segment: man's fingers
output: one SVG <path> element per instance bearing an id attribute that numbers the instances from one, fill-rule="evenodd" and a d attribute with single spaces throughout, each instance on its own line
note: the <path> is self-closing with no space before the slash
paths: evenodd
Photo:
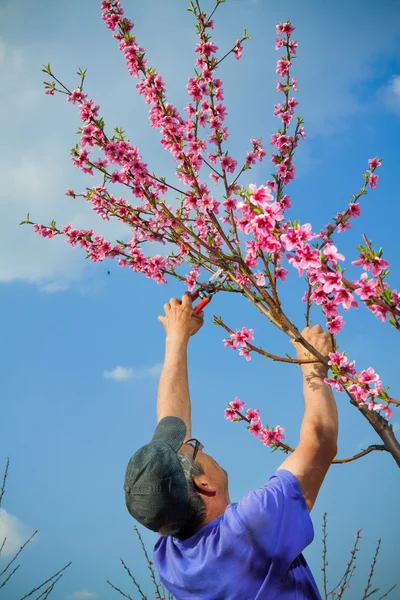
<path id="1" fill-rule="evenodd" d="M 182 296 L 182 305 L 186 306 L 191 307 L 192 305 L 191 293 L 187 291 Z"/>
<path id="2" fill-rule="evenodd" d="M 181 300 L 177 298 L 171 298 L 169 302 L 171 306 L 178 305 L 180 305 L 181 304 Z"/>
<path id="3" fill-rule="evenodd" d="M 161 315 L 159 316 L 158 317 L 158 321 L 164 325 L 165 323 L 166 317 L 162 315 Z"/>
<path id="4" fill-rule="evenodd" d="M 171 305 L 169 303 L 165 303 L 167 304 L 164 304 L 164 310 L 166 313 L 171 309 Z"/>

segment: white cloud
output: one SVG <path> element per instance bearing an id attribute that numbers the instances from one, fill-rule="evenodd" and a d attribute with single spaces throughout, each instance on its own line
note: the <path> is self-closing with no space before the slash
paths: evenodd
<path id="1" fill-rule="evenodd" d="M 86 186 L 96 185 L 97 181 L 82 177 L 78 171 L 70 166 L 69 149 L 76 141 L 73 135 L 80 117 L 74 111 L 65 111 L 65 107 L 57 106 L 56 99 L 44 95 L 41 84 L 37 79 L 36 71 L 41 62 L 40 49 L 12 45 L 0 38 L 0 74 L 3 92 L 0 98 L 0 113 L 8 115 L 2 129 L 5 142 L 0 148 L 0 203 L 2 207 L 2 215 L 0 227 L 0 282 L 23 281 L 40 285 L 43 292 L 52 293 L 67 289 L 69 283 L 79 281 L 90 262 L 85 260 L 85 253 L 79 248 L 74 249 L 61 237 L 46 241 L 35 233 L 32 226 L 18 226 L 29 212 L 32 221 L 47 224 L 54 218 L 59 226 L 72 223 L 77 228 L 93 228 L 112 242 L 125 237 L 129 231 L 119 222 L 105 222 L 94 213 L 84 200 L 75 201 L 64 196 L 68 187 L 79 189 Z"/>
<path id="2" fill-rule="evenodd" d="M 68 289 L 68 285 L 66 283 L 62 283 L 52 282 L 41 287 L 40 290 L 41 292 L 48 293 L 50 294 L 59 292 L 64 291 Z"/>
<path id="3" fill-rule="evenodd" d="M 135 369 L 128 367 L 117 366 L 114 370 L 110 371 L 105 371 L 103 376 L 107 379 L 112 379 L 118 382 L 123 382 L 127 381 L 131 379 L 140 379 L 148 377 L 156 378 L 160 375 L 162 367 L 162 363 L 157 363 L 151 367 L 143 367 Z"/>
<path id="4" fill-rule="evenodd" d="M 398 76 L 393 76 L 386 86 L 383 89 L 383 100 L 387 108 L 396 112 L 400 112 L 400 75 L 396 75 Z"/>
<path id="5" fill-rule="evenodd" d="M 393 428 L 393 432 L 396 432 L 400 430 L 400 423 L 398 422 L 394 422 L 392 426 Z"/>
<path id="6" fill-rule="evenodd" d="M 88 600 L 93 599 L 98 597 L 98 594 L 95 592 L 91 592 L 85 589 L 82 589 L 82 590 L 74 592 L 73 594 L 67 596 L 68 600 L 70 599 L 77 600 Z"/>
<path id="7" fill-rule="evenodd" d="M 131 368 L 127 368 L 118 366 L 112 371 L 105 371 L 103 376 L 107 379 L 112 379 L 118 382 L 126 381 L 134 377 L 133 371 Z"/>
<path id="8" fill-rule="evenodd" d="M 7 556 L 13 556 L 32 534 L 32 530 L 23 524 L 19 519 L 2 508 L 0 510 L 0 545 L 2 544 L 5 537 L 7 538 L 5 545 L 2 552 L 2 555 Z"/>

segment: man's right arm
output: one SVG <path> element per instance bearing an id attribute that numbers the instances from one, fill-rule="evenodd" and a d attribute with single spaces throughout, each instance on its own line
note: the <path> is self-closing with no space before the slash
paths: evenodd
<path id="1" fill-rule="evenodd" d="M 278 469 L 284 469 L 293 473 L 297 479 L 303 492 L 308 509 L 311 511 L 325 476 L 337 452 L 338 424 L 338 417 L 336 403 L 330 386 L 323 381 L 327 374 L 327 369 L 321 362 L 302 366 L 304 379 L 303 386 L 305 409 L 301 428 L 299 445 L 296 449 L 281 465 Z M 329 334 L 323 332 L 319 325 L 309 329 L 308 327 L 302 334 L 312 345 L 325 355 L 332 350 Z M 299 358 L 303 360 L 306 356 L 303 348 L 296 344 Z"/>

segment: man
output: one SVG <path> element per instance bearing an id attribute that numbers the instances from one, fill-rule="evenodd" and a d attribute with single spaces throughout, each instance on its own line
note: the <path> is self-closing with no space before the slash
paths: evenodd
<path id="1" fill-rule="evenodd" d="M 154 561 L 163 584 L 179 600 L 305 600 L 321 598 L 310 570 L 301 552 L 313 541 L 313 526 L 309 515 L 322 483 L 337 450 L 338 421 L 336 405 L 330 387 L 322 382 L 327 372 L 323 363 L 303 364 L 305 409 L 298 446 L 261 489 L 250 492 L 237 503 L 230 503 L 227 473 L 213 458 L 205 453 L 201 444 L 192 438 L 187 362 L 187 348 L 189 340 L 203 325 L 203 314 L 195 315 L 190 294 L 186 293 L 181 300 L 174 298 L 164 305 L 165 315 L 158 317 L 166 332 L 166 354 L 159 385 L 157 408 L 158 424 L 151 442 L 137 451 L 128 464 L 125 481 L 126 503 L 130 514 L 146 527 L 161 534 L 154 548 Z M 303 330 L 302 335 L 326 357 L 332 349 L 330 335 L 317 326 Z M 295 343 L 299 360 L 307 357 L 302 345 Z"/>

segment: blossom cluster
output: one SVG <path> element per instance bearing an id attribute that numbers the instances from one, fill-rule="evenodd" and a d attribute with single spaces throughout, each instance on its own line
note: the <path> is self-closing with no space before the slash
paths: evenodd
<path id="1" fill-rule="evenodd" d="M 360 247 L 360 256 L 351 264 L 364 268 L 359 280 L 347 281 L 339 265 L 346 259 L 331 241 L 332 233 L 349 230 L 351 219 L 361 215 L 358 197 L 365 193 L 367 186 L 375 188 L 379 179 L 375 172 L 382 162 L 378 157 L 370 159 L 364 187 L 344 211 L 318 233 L 313 233 L 311 224 L 285 221 L 285 211 L 291 207 L 291 198 L 283 190 L 297 175 L 293 158 L 300 139 L 306 136 L 302 119 L 293 120 L 298 103 L 293 92 L 298 92 L 297 79 L 290 74 L 299 44 L 291 38 L 295 29 L 290 21 L 277 24 L 276 50 L 286 50 L 276 63 L 277 91 L 283 95 L 283 100 L 274 106 L 274 113 L 280 121 L 280 129 L 271 136 L 273 175 L 264 185 L 240 187 L 237 182 L 241 173 L 264 159 L 266 152 L 261 139 L 254 138 L 240 170 L 238 161 L 223 148 L 229 137 L 223 83 L 216 75 L 218 64 L 218 47 L 210 37 L 215 23 L 193 5 L 199 39 L 196 48 L 196 74 L 188 80 L 187 89 L 190 99 L 183 117 L 168 100 L 165 82 L 153 67 L 149 67 L 145 52 L 133 34 L 134 24 L 125 16 L 119 0 L 101 0 L 102 18 L 116 40 L 124 56 L 129 73 L 139 80 L 136 87 L 148 106 L 151 127 L 160 131 L 162 147 L 172 154 L 181 190 L 169 185 L 165 178 L 151 175 L 138 149 L 127 141 L 122 130 L 116 129 L 114 136 L 107 135 L 98 105 L 80 87 L 66 94 L 68 102 L 78 107 L 82 124 L 79 144 L 72 151 L 72 163 L 87 175 L 101 174 L 104 182 L 80 194 L 103 220 L 115 218 L 127 224 L 132 233 L 129 241 L 112 244 L 91 230 L 78 230 L 69 225 L 57 230 L 54 221 L 50 227 L 35 224 L 35 231 L 44 238 L 62 234 L 73 247 L 79 244 L 93 262 L 115 257 L 120 265 L 142 273 L 159 283 L 166 283 L 165 274 L 176 275 L 175 269 L 186 261 L 193 264 L 186 276 L 180 278 L 191 292 L 199 282 L 201 264 L 209 258 L 212 266 L 223 256 L 229 262 L 228 256 L 243 256 L 242 264 L 237 259 L 229 263 L 236 287 L 255 287 L 258 294 L 267 289 L 276 293 L 277 280 L 285 281 L 288 271 L 282 265 L 284 257 L 301 276 L 306 275 L 310 288 L 302 300 L 319 306 L 325 315 L 327 328 L 333 334 L 339 333 L 345 321 L 338 311 L 358 307 L 355 295 L 381 320 L 397 324 L 396 310 L 400 316 L 400 294 L 384 281 L 389 263 L 369 247 Z M 385 405 L 375 401 L 388 399 L 381 382 L 371 367 L 357 374 L 354 363 L 332 352 L 331 364 L 332 376 L 325 381 L 341 391 L 344 387 L 360 403 L 391 417 L 389 402 Z M 244 327 L 222 341 L 249 361 L 254 330 Z M 155 241 L 178 247 L 178 254 L 145 256 L 142 243 Z M 222 200 L 200 181 L 200 169 L 210 168 L 209 178 L 216 186 L 222 184 L 224 191 Z M 137 207 L 110 192 L 106 185 L 122 186 L 139 201 Z M 180 207 L 176 210 L 166 204 L 165 197 L 170 188 L 179 192 Z M 250 430 L 256 436 L 263 430 L 256 412 L 249 408 Z M 242 58 L 243 40 L 237 40 L 231 52 L 238 59 Z M 241 402 L 236 398 L 227 410 L 230 419 Z M 56 84 L 46 84 L 48 94 L 54 95 Z M 239 233 L 252 237 L 244 241 L 243 255 Z M 272 433 L 266 428 L 262 438 L 269 440 Z M 275 428 L 275 444 L 283 430 Z M 260 270 L 260 261 L 272 267 Z M 69 189 L 67 195 L 76 198 L 77 194 Z M 219 224 L 229 225 L 229 234 Z M 289 128 L 295 122 L 294 131 L 290 135 Z"/>
<path id="2" fill-rule="evenodd" d="M 225 347 L 231 348 L 235 351 L 240 346 L 239 355 L 244 356 L 247 361 L 251 360 L 250 352 L 251 352 L 250 348 L 247 343 L 249 341 L 254 339 L 253 334 L 254 330 L 241 327 L 243 328 L 235 333 L 231 333 L 229 338 L 225 338 L 223 341 Z"/>
<path id="3" fill-rule="evenodd" d="M 382 404 L 376 401 L 378 398 L 385 399 L 387 395 L 382 386 L 382 382 L 378 375 L 372 367 L 363 370 L 358 374 L 354 367 L 356 361 L 348 361 L 347 356 L 343 353 L 333 352 L 329 354 L 329 364 L 331 366 L 334 377 L 324 379 L 325 383 L 330 385 L 338 391 L 343 391 L 344 387 L 351 394 L 358 404 L 367 406 L 369 410 L 377 411 L 381 411 L 387 419 L 391 418 L 393 412 L 388 403 Z M 355 381 L 351 384 L 350 378 Z"/>
<path id="4" fill-rule="evenodd" d="M 265 446 L 270 446 L 271 444 L 275 444 L 279 445 L 284 438 L 284 429 L 278 425 L 274 429 L 270 429 L 267 425 L 264 428 L 260 418 L 258 409 L 247 409 L 246 416 L 241 415 L 245 402 L 236 397 L 233 401 L 228 404 L 228 408 L 225 409 L 225 418 L 233 422 L 243 420 L 245 420 L 251 424 L 246 427 L 250 433 L 263 442 Z"/>

